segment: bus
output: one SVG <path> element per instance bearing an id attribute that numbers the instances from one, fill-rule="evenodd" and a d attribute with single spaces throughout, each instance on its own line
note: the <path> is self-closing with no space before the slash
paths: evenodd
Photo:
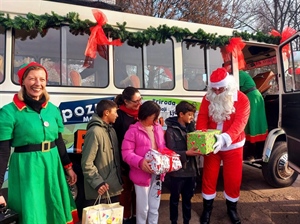
<path id="1" fill-rule="evenodd" d="M 85 127 L 95 109 L 96 104 L 102 99 L 112 99 L 127 86 L 133 86 L 139 89 L 144 100 L 153 100 L 161 106 L 161 121 L 175 114 L 175 105 L 182 100 L 186 100 L 195 104 L 198 110 L 202 99 L 206 92 L 209 76 L 214 69 L 222 66 L 223 60 L 221 49 L 229 38 L 235 36 L 238 31 L 234 29 L 208 25 L 145 16 L 101 9 L 107 19 L 106 34 L 110 34 L 110 40 L 122 37 L 122 46 L 104 45 L 98 48 L 97 57 L 86 64 L 85 50 L 89 39 L 89 33 L 85 31 L 97 24 L 90 7 L 40 0 L 25 0 L 21 1 L 3 0 L 0 4 L 0 49 L 0 107 L 10 102 L 15 94 L 20 88 L 16 74 L 22 64 L 34 61 L 41 63 L 47 70 L 49 75 L 47 87 L 52 102 L 60 108 L 65 126 L 63 137 L 70 157 L 73 163 L 73 167 L 78 176 L 78 182 L 72 189 L 78 205 L 83 201 L 83 178 L 80 165 L 82 145 L 84 141 Z M 281 127 L 282 121 L 281 97 L 283 93 L 294 93 L 294 75 L 283 73 L 282 54 L 280 46 L 270 37 L 270 41 L 258 42 L 259 38 L 252 34 L 252 39 L 244 40 L 245 46 L 242 50 L 246 64 L 246 69 L 252 76 L 263 95 L 265 100 L 269 132 L 269 136 L 263 146 L 256 149 L 251 160 L 244 158 L 244 163 L 261 169 L 266 182 L 274 187 L 284 187 L 292 185 L 299 174 L 289 167 L 286 130 Z M 233 74 L 238 83 L 238 61 L 237 57 L 231 57 Z M 205 85 L 195 85 L 197 79 L 202 79 Z M 290 85 L 289 89 L 284 88 L 285 83 Z M 282 79 L 283 74 L 286 74 L 286 79 Z M 124 35 L 118 36 L 118 31 Z M 286 122 L 291 122 L 287 117 Z M 201 167 L 201 159 L 198 166 Z"/>

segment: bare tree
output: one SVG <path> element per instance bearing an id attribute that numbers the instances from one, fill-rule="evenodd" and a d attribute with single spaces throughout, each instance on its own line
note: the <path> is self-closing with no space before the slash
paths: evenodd
<path id="1" fill-rule="evenodd" d="M 116 1 L 126 12 L 157 17 L 164 18 L 188 21 L 192 22 L 223 26 L 226 27 L 235 27 L 235 21 L 243 15 L 242 9 L 244 1 L 240 0 L 126 0 L 124 1 Z"/>
<path id="2" fill-rule="evenodd" d="M 300 25 L 298 20 L 300 11 L 300 4 L 299 0 L 262 0 L 254 2 L 252 9 L 252 13 L 256 19 L 256 24 L 254 24 L 256 28 L 264 32 L 268 32 L 273 29 L 277 30 L 281 32 L 286 26 L 290 26 L 298 30 Z"/>

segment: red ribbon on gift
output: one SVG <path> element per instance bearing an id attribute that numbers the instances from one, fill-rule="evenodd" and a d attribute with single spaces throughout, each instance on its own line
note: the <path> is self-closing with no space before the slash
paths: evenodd
<path id="1" fill-rule="evenodd" d="M 110 45 L 121 46 L 122 44 L 121 40 L 119 39 L 109 41 L 105 34 L 103 29 L 102 26 L 106 24 L 107 20 L 105 14 L 101 12 L 102 11 L 96 9 L 92 9 L 92 11 L 93 15 L 97 22 L 96 26 L 90 28 L 91 33 L 89 38 L 85 52 L 85 56 L 91 58 L 95 59 L 96 57 L 96 53 L 98 50 L 99 55 L 103 55 L 103 46 L 106 50 L 105 45 Z"/>
<path id="2" fill-rule="evenodd" d="M 281 37 L 280 42 L 281 43 L 288 39 L 289 38 L 297 32 L 296 30 L 290 27 L 286 27 L 286 29 L 285 27 L 281 34 L 276 30 L 273 29 L 270 33 L 270 35 L 274 36 L 275 37 Z M 287 45 L 286 45 L 282 48 L 282 52 L 286 53 L 286 56 L 289 57 L 290 55 L 290 48 L 289 44 Z"/>
<path id="3" fill-rule="evenodd" d="M 159 150 L 158 148 L 158 153 L 159 151 L 162 155 L 175 156 L 176 154 L 174 151 L 167 148 L 160 148 Z"/>
<path id="4" fill-rule="evenodd" d="M 176 155 L 178 154 L 174 152 L 174 151 L 167 148 L 161 148 L 157 150 L 163 155 L 166 155 L 171 157 Z M 173 165 L 173 159 L 171 158 L 169 158 L 170 166 L 168 171 L 169 173 L 172 169 Z"/>

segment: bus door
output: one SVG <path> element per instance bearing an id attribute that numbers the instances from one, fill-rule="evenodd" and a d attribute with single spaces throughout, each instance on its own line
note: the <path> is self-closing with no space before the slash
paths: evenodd
<path id="1" fill-rule="evenodd" d="M 295 35 L 285 42 L 279 46 L 281 71 L 282 90 L 280 91 L 281 99 L 281 121 L 280 123 L 282 128 L 286 134 L 286 138 L 288 149 L 288 156 L 289 166 L 295 170 L 300 174 L 300 59 L 297 55 L 299 54 L 300 50 L 300 31 Z"/>

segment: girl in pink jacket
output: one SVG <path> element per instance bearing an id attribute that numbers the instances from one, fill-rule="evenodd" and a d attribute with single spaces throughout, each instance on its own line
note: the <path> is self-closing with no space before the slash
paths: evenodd
<path id="1" fill-rule="evenodd" d="M 161 107 L 153 101 L 147 101 L 141 105 L 139 110 L 138 117 L 139 121 L 129 127 L 124 137 L 122 144 L 122 156 L 124 161 L 129 164 L 130 168 L 129 177 L 133 181 L 136 193 L 136 223 L 141 224 L 146 224 L 147 219 L 149 224 L 158 224 L 158 211 L 160 203 L 161 189 L 161 181 L 163 178 L 159 175 L 155 175 L 149 164 L 149 161 L 144 158 L 146 153 L 152 148 L 153 149 L 165 148 L 164 132 L 161 125 L 157 122 Z"/>

